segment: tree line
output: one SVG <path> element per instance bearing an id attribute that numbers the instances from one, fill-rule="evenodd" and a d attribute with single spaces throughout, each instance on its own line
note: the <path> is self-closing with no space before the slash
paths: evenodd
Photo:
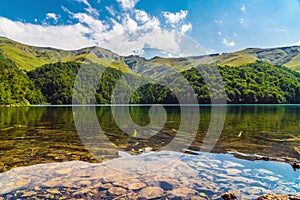
<path id="1" fill-rule="evenodd" d="M 140 104 L 174 104 L 179 103 L 178 96 L 182 99 L 189 100 L 193 95 L 200 104 L 211 103 L 211 97 L 218 99 L 222 98 L 220 90 L 222 87 L 209 88 L 206 81 L 209 80 L 213 83 L 223 85 L 225 90 L 227 103 L 236 104 L 287 104 L 300 103 L 300 74 L 283 66 L 269 64 L 261 61 L 237 67 L 225 66 L 218 66 L 213 64 L 194 67 L 176 74 L 171 74 L 162 79 L 159 83 L 151 82 L 151 80 L 130 72 L 125 74 L 121 71 L 117 69 L 103 66 L 98 64 L 85 64 L 73 62 L 61 62 L 44 65 L 32 71 L 25 73 L 19 70 L 15 64 L 4 56 L 0 54 L 0 105 L 15 104 L 23 105 L 30 104 L 71 104 L 72 100 L 78 103 L 87 104 L 93 103 L 100 104 L 108 104 L 112 102 L 126 102 L 127 100 L 131 103 Z M 213 73 L 213 68 L 217 68 L 221 76 Z M 139 84 L 144 86 L 139 87 Z"/>

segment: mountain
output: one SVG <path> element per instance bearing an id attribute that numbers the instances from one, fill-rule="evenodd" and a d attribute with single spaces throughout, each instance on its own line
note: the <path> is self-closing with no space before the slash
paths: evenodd
<path id="1" fill-rule="evenodd" d="M 108 50 L 98 47 L 90 47 L 77 50 L 68 51 L 64 50 L 57 49 L 44 47 L 36 47 L 23 44 L 9 39 L 4 37 L 0 37 L 0 52 L 9 59 L 13 61 L 17 65 L 20 70 L 30 71 L 45 64 L 53 63 L 58 62 L 70 62 L 74 61 L 78 62 L 95 63 L 106 65 L 114 62 L 118 63 L 118 69 L 126 70 L 128 71 L 123 63 L 119 63 L 120 57 L 116 54 Z M 113 63 L 111 66 L 114 67 Z"/>
<path id="2" fill-rule="evenodd" d="M 47 103 L 52 104 L 72 104 L 73 85 L 78 71 L 82 66 L 86 66 L 85 79 L 90 80 L 92 76 L 100 77 L 98 83 L 89 82 L 76 90 L 77 97 L 85 103 L 93 103 L 90 98 L 95 95 L 95 103 L 106 104 L 111 102 L 116 83 L 124 87 L 128 93 L 116 92 L 115 100 L 130 99 L 130 103 L 160 103 L 164 104 L 173 103 L 178 103 L 175 93 L 182 94 L 185 99 L 191 99 L 193 93 L 189 93 L 184 80 L 179 77 L 184 77 L 193 88 L 199 103 L 210 103 L 210 97 L 221 98 L 222 92 L 215 88 L 213 91 L 209 91 L 205 81 L 208 78 L 217 84 L 221 80 L 216 76 L 210 74 L 211 67 L 217 67 L 223 78 L 228 103 L 300 103 L 300 73 L 294 70 L 300 70 L 300 46 L 263 49 L 253 48 L 231 53 L 217 54 L 178 58 L 167 58 L 155 57 L 148 59 L 134 55 L 128 56 L 120 56 L 108 50 L 98 47 L 90 47 L 77 50 L 68 51 L 50 48 L 29 46 L 0 36 L 0 105 L 15 104 L 19 105 Z M 140 87 L 137 83 L 145 83 L 152 78 L 160 78 L 162 82 L 168 83 L 172 90 L 161 85 L 151 82 Z M 84 88 L 96 88 L 95 94 L 85 95 Z M 129 76 L 127 80 L 120 79 L 125 73 Z M 204 73 L 199 75 L 198 67 Z"/>
<path id="3" fill-rule="evenodd" d="M 77 50 L 73 50 L 69 51 L 51 48 L 29 46 L 4 37 L 0 37 L 0 52 L 8 58 L 15 62 L 19 69 L 22 70 L 30 71 L 45 64 L 60 62 L 66 62 L 95 63 L 116 68 L 125 72 L 133 71 L 135 73 L 147 76 L 157 77 L 174 72 L 174 69 L 179 70 L 184 70 L 193 67 L 193 63 L 200 64 L 206 64 L 215 63 L 221 66 L 225 65 L 232 66 L 238 66 L 253 63 L 257 60 L 259 60 L 276 65 L 283 65 L 293 70 L 300 71 L 300 47 L 298 46 L 271 48 L 261 49 L 263 48 L 250 48 L 235 52 L 219 54 L 215 54 L 183 58 L 167 58 L 155 57 L 151 59 L 147 59 L 137 56 L 120 56 L 108 50 L 98 47 L 90 47 Z"/>
<path id="4" fill-rule="evenodd" d="M 300 46 L 289 46 L 291 47 L 268 48 L 267 49 L 251 48 L 231 53 L 227 53 L 207 56 L 213 60 L 211 61 L 221 65 L 237 66 L 245 64 L 253 63 L 257 60 L 259 60 L 273 64 L 278 65 L 283 65 L 293 70 L 300 71 Z"/>

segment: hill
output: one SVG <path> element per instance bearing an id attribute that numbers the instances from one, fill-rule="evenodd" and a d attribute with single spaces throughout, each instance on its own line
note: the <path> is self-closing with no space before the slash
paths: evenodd
<path id="1" fill-rule="evenodd" d="M 267 49 L 253 48 L 231 53 L 206 55 L 196 57 L 176 58 L 167 58 L 155 57 L 151 59 L 147 59 L 137 56 L 120 56 L 108 50 L 97 47 L 92 47 L 69 51 L 50 48 L 28 46 L 0 36 L 0 69 L 2 73 L 0 77 L 0 105 L 11 104 L 38 104 L 42 103 L 59 104 L 72 104 L 73 85 L 78 71 L 82 66 L 87 66 L 86 79 L 90 79 L 89 75 L 96 75 L 103 72 L 96 86 L 87 84 L 86 87 L 92 86 L 96 87 L 95 102 L 99 104 L 111 103 L 111 96 L 116 84 L 127 73 L 129 80 L 121 80 L 120 85 L 129 90 L 128 94 L 119 93 L 115 98 L 119 100 L 128 98 L 129 92 L 134 92 L 130 99 L 130 103 L 178 103 L 173 91 L 178 91 L 188 98 L 190 94 L 185 89 L 178 75 L 183 76 L 187 79 L 195 91 L 199 103 L 210 103 L 210 95 L 218 99 L 219 91 L 214 91 L 210 94 L 204 80 L 207 78 L 214 79 L 214 76 L 203 77 L 207 74 L 199 74 L 197 68 L 201 68 L 209 71 L 211 67 L 217 67 L 223 78 L 228 103 L 300 103 L 300 74 L 294 70 L 300 69 L 300 48 L 295 46 Z M 173 90 L 164 87 L 153 83 L 147 84 L 133 91 L 138 82 L 146 83 L 146 77 L 150 78 L 161 77 L 162 81 L 172 86 Z M 82 91 L 75 91 L 83 103 L 92 103 L 89 95 L 85 97 Z M 213 80 L 218 84 L 220 80 Z"/>
<path id="2" fill-rule="evenodd" d="M 45 103 L 44 98 L 42 94 L 39 89 L 37 89 L 33 83 L 25 74 L 20 71 L 12 61 L 6 58 L 0 53 L 0 105 L 19 105 L 40 104 Z"/>
<path id="3" fill-rule="evenodd" d="M 147 59 L 137 56 L 120 56 L 108 50 L 98 47 L 90 47 L 77 50 L 67 51 L 58 49 L 42 47 L 36 47 L 22 44 L 4 37 L 0 37 L 0 52 L 15 63 L 20 70 L 30 71 L 45 64 L 60 62 L 62 62 L 96 63 L 105 66 L 109 65 L 124 72 L 131 72 L 147 76 L 157 77 L 174 72 L 174 69 L 183 71 L 192 67 L 191 63 L 204 64 L 216 63 L 221 66 L 225 65 L 232 66 L 238 66 L 256 62 L 258 60 L 270 63 L 276 65 L 283 65 L 293 70 L 300 71 L 300 47 L 296 46 L 272 48 L 260 49 L 262 48 L 250 48 L 235 52 L 219 54 L 204 55 L 195 57 L 177 58 L 167 58 L 155 57 L 151 59 Z"/>

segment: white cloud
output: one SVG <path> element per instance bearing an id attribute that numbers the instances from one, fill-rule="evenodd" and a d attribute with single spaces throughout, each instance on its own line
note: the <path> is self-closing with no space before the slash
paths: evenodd
<path id="1" fill-rule="evenodd" d="M 92 32 L 97 32 L 101 33 L 105 31 L 110 27 L 102 22 L 102 21 L 95 18 L 85 13 L 78 13 L 73 15 L 73 18 L 78 20 L 81 24 L 84 24 L 89 27 Z"/>
<path id="2" fill-rule="evenodd" d="M 59 18 L 55 13 L 47 13 L 46 15 L 46 19 L 53 19 L 55 22 L 56 24 Z"/>
<path id="3" fill-rule="evenodd" d="M 241 12 L 245 13 L 246 11 L 246 6 L 243 4 L 240 10 L 241 10 Z"/>
<path id="4" fill-rule="evenodd" d="M 181 21 L 185 19 L 188 13 L 188 11 L 186 10 L 182 10 L 176 13 L 166 12 L 164 12 L 162 13 L 164 17 L 165 18 L 167 23 L 171 24 L 173 27 Z"/>
<path id="5" fill-rule="evenodd" d="M 58 48 L 67 49 L 76 49 L 88 46 L 92 46 L 93 43 L 83 36 L 85 34 L 89 33 L 89 29 L 84 26 L 80 24 L 76 24 L 67 26 L 66 25 L 62 26 L 47 26 L 37 25 L 20 22 L 16 22 L 0 16 L 0 35 L 5 36 L 3 37 L 8 37 L 17 41 L 36 46 L 42 46 Z"/>
<path id="6" fill-rule="evenodd" d="M 134 8 L 136 4 L 139 0 L 117 0 L 117 3 L 118 1 L 121 5 L 121 7 L 125 10 L 133 9 Z"/>
<path id="7" fill-rule="evenodd" d="M 89 0 L 77 0 L 75 1 L 83 3 L 89 8 L 85 8 L 85 9 L 88 13 L 92 15 L 99 16 L 99 12 L 91 6 L 91 4 L 87 1 Z"/>
<path id="8" fill-rule="evenodd" d="M 300 41 L 299 41 L 297 42 L 296 42 L 292 44 L 286 45 L 289 46 L 300 46 Z"/>
<path id="9" fill-rule="evenodd" d="M 113 16 L 117 15 L 116 14 L 112 6 L 107 6 L 105 7 L 108 12 Z"/>
<path id="10" fill-rule="evenodd" d="M 245 19 L 244 18 L 240 18 L 239 20 L 240 24 L 245 24 Z"/>
<path id="11" fill-rule="evenodd" d="M 133 32 L 137 31 L 138 27 L 138 25 L 136 21 L 132 19 L 129 15 L 127 15 L 124 20 L 124 21 L 123 25 L 125 26 L 125 30 L 129 31 L 127 32 L 130 33 L 135 33 Z"/>
<path id="12" fill-rule="evenodd" d="M 183 24 L 181 28 L 181 33 L 184 34 L 189 31 L 192 30 L 192 24 L 190 23 L 186 23 L 188 24 Z"/>
<path id="13" fill-rule="evenodd" d="M 224 37 L 222 43 L 228 47 L 232 47 L 236 46 L 235 42 L 234 41 L 230 41 L 225 38 Z"/>
<path id="14" fill-rule="evenodd" d="M 70 15 L 71 15 L 75 14 L 69 10 L 69 9 L 64 6 L 61 6 L 62 10 Z"/>
<path id="15" fill-rule="evenodd" d="M 223 20 L 219 20 L 215 19 L 214 22 L 219 25 L 221 25 L 225 22 Z"/>
<path id="16" fill-rule="evenodd" d="M 135 16 L 136 20 L 140 21 L 140 22 L 144 23 L 148 21 L 150 20 L 148 19 L 150 19 L 148 15 L 145 11 L 139 10 L 135 10 Z"/>
<path id="17" fill-rule="evenodd" d="M 288 32 L 287 29 L 281 28 L 283 29 L 276 29 L 277 31 L 282 32 Z"/>
<path id="18" fill-rule="evenodd" d="M 184 21 L 188 13 L 187 11 L 181 11 L 177 13 L 169 13 L 165 12 L 166 20 L 171 24 L 178 24 L 178 27 L 168 30 L 163 30 L 158 17 L 149 15 L 146 11 L 135 9 L 134 7 L 138 0 L 117 0 L 125 10 L 118 12 L 111 7 L 105 7 L 112 14 L 112 18 L 107 18 L 101 21 L 95 14 L 88 10 L 84 13 L 74 13 L 62 6 L 63 11 L 69 14 L 70 18 L 78 20 L 77 24 L 70 25 L 50 25 L 45 23 L 45 25 L 39 25 L 16 21 L 11 20 L 0 16 L 0 35 L 7 37 L 26 44 L 37 46 L 43 46 L 71 50 L 96 45 L 113 51 L 122 55 L 126 55 L 142 53 L 145 46 L 151 48 L 160 49 L 178 56 L 186 56 L 204 54 L 194 48 L 187 48 L 194 45 L 188 45 L 179 34 L 189 32 L 192 28 L 192 24 Z M 88 8 L 92 8 L 87 0 L 76 0 L 85 4 Z M 49 17 L 58 19 L 57 15 L 50 13 Z"/>
<path id="19" fill-rule="evenodd" d="M 241 10 L 244 14 L 246 11 L 246 6 L 243 4 L 241 8 Z"/>
<path id="20" fill-rule="evenodd" d="M 207 54 L 215 54 L 217 51 L 214 49 L 209 49 L 208 51 L 207 49 Z"/>
<path id="21" fill-rule="evenodd" d="M 222 35 L 222 32 L 219 32 L 216 34 L 221 35 Z"/>

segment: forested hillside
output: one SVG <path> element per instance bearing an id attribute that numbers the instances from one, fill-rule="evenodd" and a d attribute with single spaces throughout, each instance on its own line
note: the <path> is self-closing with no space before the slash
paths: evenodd
<path id="1" fill-rule="evenodd" d="M 6 58 L 0 53 L 0 105 L 19 105 L 38 104 L 45 103 L 43 95 L 40 92 L 26 75 L 20 71 L 12 61 Z"/>
<path id="2" fill-rule="evenodd" d="M 77 95 L 77 102 L 87 104 L 91 103 L 104 104 L 110 104 L 111 102 L 112 94 L 116 84 L 119 80 L 121 85 L 126 88 L 126 91 L 131 91 L 132 87 L 125 80 L 121 80 L 121 78 L 125 73 L 113 67 L 107 67 L 97 64 L 83 64 L 74 62 L 60 63 L 48 64 L 27 73 L 28 76 L 41 91 L 48 103 L 53 104 L 71 104 L 72 102 L 73 88 L 76 76 L 81 66 L 85 68 L 81 72 L 81 78 L 85 78 L 85 85 L 81 87 L 76 87 L 76 89 L 82 91 L 74 91 Z M 131 73 L 127 73 L 128 79 L 131 82 L 137 83 L 145 81 L 144 79 L 137 75 Z M 90 97 L 89 90 L 85 90 L 85 88 L 95 88 L 94 101 Z M 121 92 L 117 94 L 116 98 L 124 98 Z M 98 79 L 98 84 L 94 83 L 93 79 Z M 99 78 L 94 75 L 99 74 Z M 135 97 L 136 100 L 138 97 Z"/>
<path id="3" fill-rule="evenodd" d="M 210 91 L 205 80 L 209 79 L 212 83 L 224 85 L 227 102 L 233 104 L 253 103 L 262 104 L 283 104 L 300 103 L 300 74 L 290 68 L 297 70 L 300 66 L 300 47 L 285 47 L 269 49 L 259 49 L 253 48 L 231 53 L 217 54 L 183 58 L 165 58 L 155 57 L 151 59 L 147 59 L 137 56 L 121 56 L 100 47 L 93 47 L 70 51 L 48 48 L 28 46 L 0 36 L 0 105 L 57 104 L 72 104 L 72 95 L 75 93 L 77 103 L 90 104 L 88 103 L 105 104 L 127 102 L 139 104 L 150 104 L 154 103 L 171 104 L 179 103 L 174 93 L 180 94 L 183 99 L 190 99 L 190 95 L 195 95 L 187 88 L 191 86 L 199 103 L 210 103 L 211 96 L 215 99 L 222 98 L 221 93 L 217 88 Z M 85 70 L 82 78 L 87 80 L 84 85 L 73 90 L 76 76 L 82 66 Z M 148 80 L 159 78 L 164 85 L 168 84 L 168 88 Z M 218 68 L 222 79 L 212 72 L 213 68 Z M 87 95 L 84 88 L 91 88 Z M 123 89 L 115 88 L 118 83 Z M 138 82 L 143 86 L 137 87 Z M 197 66 L 191 65 L 198 62 Z M 121 78 L 126 75 L 126 80 Z M 113 98 L 112 94 L 117 94 Z"/>
<path id="4" fill-rule="evenodd" d="M 300 103 L 300 74 L 282 66 L 276 66 L 260 61 L 255 63 L 244 65 L 238 67 L 222 66 L 217 66 L 222 77 L 227 97 L 227 103 L 260 103 L 264 104 L 295 103 Z M 71 62 L 69 63 L 58 63 L 45 65 L 33 71 L 28 73 L 29 77 L 42 92 L 47 102 L 53 104 L 68 104 L 72 103 L 72 90 L 76 75 L 81 65 L 82 64 Z M 103 73 L 98 83 L 95 95 L 96 103 L 102 104 L 105 103 L 111 103 L 111 96 L 116 84 L 124 74 L 122 71 L 112 68 L 105 68 L 100 65 L 90 65 L 90 71 L 87 71 L 86 77 L 94 73 L 98 70 L 103 69 Z M 178 102 L 172 90 L 160 85 L 154 83 L 145 85 L 136 91 L 131 98 L 130 103 L 153 104 L 151 103 L 173 104 Z M 206 74 L 201 74 L 197 68 L 191 68 L 180 73 L 189 83 L 193 87 L 199 103 L 210 103 L 210 95 L 217 98 L 220 92 L 216 90 L 210 94 L 203 76 L 210 76 L 205 78 L 210 79 L 217 84 L 220 83 L 219 77 Z M 163 81 L 168 82 L 173 90 L 175 90 L 182 94 L 186 94 L 186 90 L 183 86 L 182 79 L 177 74 L 172 74 Z M 139 76 L 130 73 L 129 81 L 136 83 L 146 81 Z M 121 83 L 128 93 L 132 92 L 132 85 L 124 80 Z M 214 65 L 200 65 L 199 67 L 209 70 Z M 124 98 L 119 93 L 117 98 Z M 82 103 L 90 103 L 88 99 Z M 83 93 L 81 98 L 85 98 Z"/>
<path id="5" fill-rule="evenodd" d="M 300 74 L 285 67 L 281 66 L 275 66 L 258 60 L 257 62 L 237 67 L 223 66 L 217 66 L 223 79 L 224 86 L 227 96 L 227 103 L 236 104 L 283 104 L 300 103 Z M 222 83 L 218 76 L 214 76 L 209 73 L 200 74 L 199 71 L 203 72 L 208 71 L 210 67 L 215 65 L 205 65 L 197 67 L 206 68 L 205 70 L 198 70 L 194 68 L 180 72 L 189 82 L 192 86 L 196 94 L 199 103 L 210 103 L 210 95 L 217 99 L 220 92 L 216 90 L 210 94 L 204 78 L 208 79 L 217 84 Z M 166 88 L 159 85 L 152 84 L 143 87 L 139 92 L 142 98 L 137 103 L 141 103 L 145 102 L 150 103 L 177 103 L 175 96 Z M 184 85 L 178 83 L 181 79 L 174 79 L 171 84 L 173 89 L 174 87 Z M 177 88 L 179 92 L 181 88 Z"/>

